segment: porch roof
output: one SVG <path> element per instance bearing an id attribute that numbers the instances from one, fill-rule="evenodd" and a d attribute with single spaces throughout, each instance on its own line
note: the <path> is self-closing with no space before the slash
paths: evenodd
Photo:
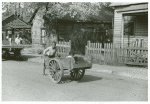
<path id="1" fill-rule="evenodd" d="M 31 28 L 31 26 L 25 23 L 19 19 L 17 19 L 11 22 L 6 25 L 7 26 L 14 28 Z"/>
<path id="2" fill-rule="evenodd" d="M 2 28 L 3 30 L 7 29 L 18 28 L 31 28 L 31 25 L 29 25 L 25 22 L 19 18 L 14 15 L 12 15 L 8 16 L 8 17 L 3 19 L 2 24 Z"/>
<path id="3" fill-rule="evenodd" d="M 148 2 L 114 2 L 110 4 L 111 7 L 124 6 L 134 5 L 141 4 L 146 4 L 144 3 L 148 4 Z"/>
<path id="4" fill-rule="evenodd" d="M 135 3 L 112 3 L 111 6 L 114 7 L 114 10 L 115 8 L 116 12 L 120 12 L 124 14 L 131 13 L 139 13 L 148 12 L 148 2 L 137 2 Z"/>

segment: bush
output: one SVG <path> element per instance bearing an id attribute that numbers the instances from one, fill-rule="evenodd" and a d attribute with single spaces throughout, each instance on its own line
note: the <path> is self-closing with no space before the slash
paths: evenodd
<path id="1" fill-rule="evenodd" d="M 84 55 L 85 53 L 85 46 L 87 42 L 86 40 L 85 33 L 81 31 L 82 32 L 73 32 L 73 34 L 71 36 L 71 51 L 75 54 L 80 54 Z"/>

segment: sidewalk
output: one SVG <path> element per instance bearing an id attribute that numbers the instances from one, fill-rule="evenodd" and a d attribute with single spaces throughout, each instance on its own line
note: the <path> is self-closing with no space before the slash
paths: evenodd
<path id="1" fill-rule="evenodd" d="M 148 68 L 135 67 L 121 66 L 113 66 L 105 65 L 93 64 L 92 69 L 87 69 L 87 71 L 93 71 L 102 73 L 114 75 L 126 77 L 136 79 L 148 80 Z M 22 52 L 22 55 L 36 56 L 32 58 L 27 59 L 29 60 L 27 61 L 33 62 L 42 63 L 44 62 L 42 58 L 41 59 L 41 55 L 36 54 L 32 55 L 34 54 L 23 54 Z"/>

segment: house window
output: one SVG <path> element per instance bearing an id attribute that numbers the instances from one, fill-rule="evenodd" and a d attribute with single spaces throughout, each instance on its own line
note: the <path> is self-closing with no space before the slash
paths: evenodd
<path id="1" fill-rule="evenodd" d="M 45 35 L 45 31 L 46 30 L 42 29 L 41 42 L 43 45 L 45 42 L 45 37 L 46 33 Z"/>
<path id="2" fill-rule="evenodd" d="M 128 36 L 134 36 L 134 31 L 135 25 L 133 24 L 135 24 L 134 20 L 134 16 L 124 16 L 124 35 L 128 35 L 126 36 L 130 35 Z"/>

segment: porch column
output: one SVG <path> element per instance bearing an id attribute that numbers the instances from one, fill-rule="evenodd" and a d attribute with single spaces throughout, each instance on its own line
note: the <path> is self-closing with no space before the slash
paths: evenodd
<path id="1" fill-rule="evenodd" d="M 6 31 L 2 31 L 3 36 L 3 40 L 6 40 Z"/>
<path id="2" fill-rule="evenodd" d="M 122 24 L 121 31 L 122 29 L 121 34 L 121 46 L 123 49 L 124 43 L 124 19 L 122 14 Z"/>

